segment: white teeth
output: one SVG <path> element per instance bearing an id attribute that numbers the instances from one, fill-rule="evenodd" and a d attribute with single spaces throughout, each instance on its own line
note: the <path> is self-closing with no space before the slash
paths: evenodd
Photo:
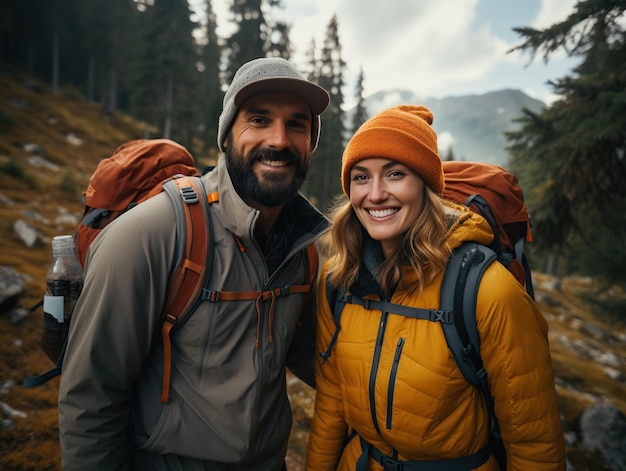
<path id="1" fill-rule="evenodd" d="M 368 210 L 369 214 L 374 217 L 379 218 L 381 218 L 389 216 L 397 212 L 399 210 L 397 209 L 386 209 L 382 210 Z"/>
<path id="2" fill-rule="evenodd" d="M 282 167 L 288 165 L 288 162 L 284 161 L 262 160 L 260 160 L 260 162 L 266 165 L 272 166 L 275 167 Z"/>

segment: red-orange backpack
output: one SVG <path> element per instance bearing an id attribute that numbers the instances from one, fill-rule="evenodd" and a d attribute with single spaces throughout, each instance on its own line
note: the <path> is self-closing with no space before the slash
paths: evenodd
<path id="1" fill-rule="evenodd" d="M 314 242 L 307 247 L 308 275 L 308 284 L 288 286 L 288 292 L 281 288 L 265 291 L 228 292 L 203 289 L 205 281 L 210 278 L 212 242 L 210 204 L 219 202 L 219 195 L 215 193 L 207 194 L 201 181 L 192 156 L 182 145 L 167 139 L 141 139 L 128 142 L 118 147 L 112 156 L 101 161 L 92 175 L 87 189 L 83 195 L 85 205 L 83 218 L 75 233 L 75 244 L 79 261 L 83 265 L 90 245 L 100 232 L 117 217 L 153 196 L 165 191 L 172 202 L 176 216 L 177 243 L 176 268 L 170 277 L 162 318 L 162 333 L 164 349 L 164 370 L 161 400 L 168 403 L 171 371 L 171 336 L 176 327 L 182 324 L 196 301 L 207 296 L 210 301 L 254 300 L 263 301 L 294 293 L 305 294 L 307 300 L 317 273 L 318 253 Z M 25 379 L 23 387 L 28 388 L 40 385 L 61 374 L 67 340 L 53 369 L 41 375 Z"/>
<path id="2" fill-rule="evenodd" d="M 508 268 L 534 299 L 534 293 L 530 267 L 524 252 L 524 241 L 532 242 L 531 227 L 531 220 L 525 205 L 523 192 L 516 177 L 501 166 L 486 163 L 459 161 L 443 161 L 445 187 L 443 193 L 444 198 L 467 206 L 484 217 L 490 225 L 494 234 L 494 240 L 489 246 L 496 254 L 499 261 Z"/>

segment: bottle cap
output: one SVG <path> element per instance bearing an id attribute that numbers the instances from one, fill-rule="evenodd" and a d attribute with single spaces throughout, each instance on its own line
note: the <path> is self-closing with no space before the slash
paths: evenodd
<path id="1" fill-rule="evenodd" d="M 53 256 L 70 255 L 74 254 L 75 248 L 73 236 L 69 235 L 62 235 L 53 237 L 52 242 Z"/>

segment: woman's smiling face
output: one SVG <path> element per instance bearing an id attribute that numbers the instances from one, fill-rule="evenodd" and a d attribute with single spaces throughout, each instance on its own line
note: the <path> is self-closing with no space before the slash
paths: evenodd
<path id="1" fill-rule="evenodd" d="M 362 160 L 358 162 L 350 169 L 350 202 L 360 222 L 365 228 L 372 239 L 380 241 L 384 256 L 388 257 L 400 247 L 403 237 L 413 224 L 424 208 L 424 181 L 412 170 L 400 163 L 389 159 L 376 157 Z"/>

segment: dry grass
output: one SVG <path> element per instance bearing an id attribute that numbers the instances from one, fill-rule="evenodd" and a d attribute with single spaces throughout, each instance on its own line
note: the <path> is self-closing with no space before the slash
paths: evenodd
<path id="1" fill-rule="evenodd" d="M 44 293 L 45 275 L 51 256 L 49 240 L 54 235 L 73 232 L 74 227 L 54 223 L 56 217 L 66 211 L 78 214 L 82 211 L 81 193 L 100 159 L 109 155 L 121 142 L 143 136 L 143 124 L 121 115 L 103 117 L 100 106 L 84 101 L 72 90 L 55 96 L 42 84 L 23 76 L 0 75 L 0 167 L 12 161 L 18 162 L 25 174 L 18 180 L 0 171 L 0 194 L 13 200 L 16 204 L 10 205 L 0 201 L 0 234 L 1 240 L 0 265 L 8 265 L 28 275 L 27 292 L 21 303 L 25 308 L 38 301 Z M 40 388 L 25 390 L 20 386 L 24 378 L 48 370 L 52 365 L 39 348 L 41 313 L 40 309 L 19 324 L 13 324 L 5 314 L 0 317 L 0 401 L 26 414 L 26 418 L 15 418 L 13 427 L 0 427 L 0 470 L 60 470 L 56 406 L 58 383 L 53 381 Z M 626 385 L 610 380 L 592 359 L 579 358 L 561 343 L 560 336 L 565 336 L 571 341 L 582 340 L 603 350 L 626 356 L 624 343 L 604 345 L 589 336 L 581 326 L 583 321 L 614 332 L 624 330 L 624 326 L 607 325 L 606 320 L 597 318 L 583 300 L 582 293 L 592 287 L 589 280 L 577 278 L 562 280 L 560 290 L 545 291 L 544 286 L 555 280 L 537 273 L 537 291 L 545 295 L 540 306 L 551 324 L 551 345 L 556 376 L 566 383 L 558 388 L 562 419 L 567 430 L 577 432 L 580 413 L 600 395 L 626 411 Z M 290 376 L 289 390 L 294 412 L 294 423 L 287 460 L 290 471 L 301 470 L 313 409 L 314 391 Z M 12 229 L 16 219 L 25 219 L 47 238 L 41 245 L 27 249 Z M 595 458 L 576 446 L 568 450 L 568 457 L 578 471 L 602 469 Z M 59 166 L 58 170 L 32 166 L 26 162 L 29 155 L 22 147 L 28 143 L 36 143 L 43 148 L 41 156 Z M 60 186 L 67 174 L 66 168 L 73 169 L 76 187 L 74 192 L 64 192 Z M 80 146 L 70 144 L 67 137 L 70 133 L 84 140 Z M 621 372 L 626 376 L 626 365 L 621 364 Z"/>

